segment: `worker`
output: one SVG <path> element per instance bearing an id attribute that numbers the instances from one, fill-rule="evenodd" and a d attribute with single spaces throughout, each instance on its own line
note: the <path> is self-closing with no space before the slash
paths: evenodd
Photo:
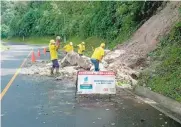
<path id="1" fill-rule="evenodd" d="M 58 47 L 57 51 L 60 47 L 61 37 L 59 36 L 57 36 L 56 39 L 56 44 Z"/>
<path id="2" fill-rule="evenodd" d="M 52 63 L 51 71 L 50 74 L 52 75 L 54 71 L 55 68 L 56 70 L 56 74 L 60 73 L 59 72 L 59 68 L 58 57 L 58 51 L 57 53 L 58 46 L 56 44 L 55 40 L 50 40 L 49 47 L 50 55 Z"/>
<path id="3" fill-rule="evenodd" d="M 74 48 L 73 50 L 73 43 L 71 41 L 70 43 L 64 46 L 64 48 L 63 48 L 66 53 L 66 54 L 70 52 L 73 52 Z"/>
<path id="4" fill-rule="evenodd" d="M 85 51 L 85 42 L 80 43 L 82 44 L 77 45 L 78 47 L 78 52 L 79 56 L 82 56 L 84 51 Z"/>
<path id="5" fill-rule="evenodd" d="M 93 54 L 91 58 L 91 62 L 93 63 L 95 70 L 95 71 L 99 71 L 99 64 L 103 58 L 104 54 L 105 43 L 101 43 L 100 47 L 99 47 L 95 49 Z"/>

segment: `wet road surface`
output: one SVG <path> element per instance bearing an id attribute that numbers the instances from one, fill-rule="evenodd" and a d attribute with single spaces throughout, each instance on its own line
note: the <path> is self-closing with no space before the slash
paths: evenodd
<path id="1" fill-rule="evenodd" d="M 116 96 L 112 96 L 110 100 L 108 96 L 93 96 L 79 97 L 75 98 L 75 84 L 67 80 L 57 81 L 50 77 L 46 77 L 34 75 L 35 76 L 25 75 L 19 74 L 16 78 L 6 94 L 1 101 L 1 115 L 2 127 L 180 127 L 180 124 L 171 119 L 155 109 L 144 103 L 138 99 L 121 89 L 118 90 Z M 7 68 L 11 71 L 11 68 L 16 68 L 20 66 L 22 59 L 19 63 L 13 64 L 14 62 L 13 58 L 9 58 L 9 63 L 3 65 L 2 67 Z M 11 75 L 8 77 L 1 77 L 2 90 L 10 79 Z M 22 52 L 21 57 L 27 56 L 28 52 Z M 2 69 L 2 74 L 5 73 L 9 73 L 9 71 L 5 72 Z M 12 72 L 12 76 L 15 71 Z"/>

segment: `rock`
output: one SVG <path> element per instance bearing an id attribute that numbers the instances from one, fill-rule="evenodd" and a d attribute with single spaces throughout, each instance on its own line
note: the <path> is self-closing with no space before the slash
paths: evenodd
<path id="1" fill-rule="evenodd" d="M 116 123 L 111 123 L 112 126 L 116 125 L 114 124 Z"/>
<path id="2" fill-rule="evenodd" d="M 70 63 L 67 61 L 66 56 L 65 56 L 61 61 L 60 63 L 61 67 L 70 66 Z"/>
<path id="3" fill-rule="evenodd" d="M 91 68 L 91 64 L 90 59 L 89 57 L 83 56 L 80 57 L 78 53 L 74 52 L 70 52 L 72 53 L 69 53 L 65 56 L 61 62 L 61 66 L 63 67 L 71 65 L 74 66 L 78 65 L 79 66 L 87 70 L 89 70 Z"/>
<path id="4" fill-rule="evenodd" d="M 136 85 L 138 81 L 133 79 L 131 81 L 131 85 L 134 86 Z"/>
<path id="5" fill-rule="evenodd" d="M 62 80 L 64 78 L 61 76 L 57 77 L 56 76 L 56 80 Z"/>
<path id="6" fill-rule="evenodd" d="M 77 65 L 77 61 L 78 61 L 80 56 L 79 55 L 79 54 L 75 52 L 71 52 L 69 53 L 65 56 L 65 57 L 67 61 L 68 61 L 70 65 Z"/>
<path id="7" fill-rule="evenodd" d="M 103 62 L 101 62 L 104 67 L 107 68 L 108 66 L 107 62 L 103 60 L 101 61 Z"/>
<path id="8" fill-rule="evenodd" d="M 107 49 L 106 49 L 104 50 L 105 56 L 111 51 Z"/>
<path id="9" fill-rule="evenodd" d="M 39 74 L 39 72 L 35 72 L 34 74 Z"/>
<path id="10" fill-rule="evenodd" d="M 112 62 L 122 54 L 126 53 L 125 52 L 124 50 L 114 50 L 116 51 L 112 51 L 107 54 L 104 58 L 104 59 L 107 63 L 111 63 Z"/>
<path id="11" fill-rule="evenodd" d="M 77 70 L 78 70 L 82 68 L 79 66 L 75 66 L 74 69 Z"/>
<path id="12" fill-rule="evenodd" d="M 48 63 L 48 64 L 45 65 L 47 66 L 52 66 L 52 63 Z"/>
<path id="13" fill-rule="evenodd" d="M 79 59 L 77 60 L 77 64 L 81 67 L 87 70 L 89 70 L 91 67 L 91 63 L 90 58 L 85 56 L 83 56 L 79 57 Z"/>
<path id="14" fill-rule="evenodd" d="M 142 119 L 139 121 L 143 122 L 146 120 L 144 119 Z"/>

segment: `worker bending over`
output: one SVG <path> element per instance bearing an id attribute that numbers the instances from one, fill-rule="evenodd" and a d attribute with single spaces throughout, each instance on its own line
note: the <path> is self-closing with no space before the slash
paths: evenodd
<path id="1" fill-rule="evenodd" d="M 101 61 L 104 55 L 104 52 L 105 44 L 103 43 L 100 45 L 101 46 L 95 49 L 93 54 L 91 58 L 91 62 L 93 63 L 95 70 L 95 71 L 99 71 L 99 64 Z"/>
<path id="2" fill-rule="evenodd" d="M 58 49 L 58 45 L 55 44 L 57 43 L 53 40 L 50 40 L 49 47 L 50 55 L 52 63 L 53 64 L 51 68 L 51 73 L 50 71 L 51 75 L 52 75 L 54 71 L 55 68 L 56 70 L 56 74 L 60 73 L 59 72 L 59 68 L 58 57 L 58 52 L 57 54 Z"/>
<path id="3" fill-rule="evenodd" d="M 85 43 L 83 41 L 81 44 L 77 45 L 78 47 L 78 52 L 79 56 L 82 56 L 84 51 L 85 51 Z"/>
<path id="4" fill-rule="evenodd" d="M 73 50 L 73 43 L 71 41 L 70 43 L 64 46 L 64 48 L 63 48 L 66 53 L 66 54 L 70 52 L 73 52 L 74 48 Z"/>

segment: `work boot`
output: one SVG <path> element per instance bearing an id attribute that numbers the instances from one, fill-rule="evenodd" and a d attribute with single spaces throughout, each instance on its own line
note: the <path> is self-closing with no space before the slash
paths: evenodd
<path id="1" fill-rule="evenodd" d="M 50 74 L 53 75 L 54 69 L 55 68 L 50 68 Z"/>

